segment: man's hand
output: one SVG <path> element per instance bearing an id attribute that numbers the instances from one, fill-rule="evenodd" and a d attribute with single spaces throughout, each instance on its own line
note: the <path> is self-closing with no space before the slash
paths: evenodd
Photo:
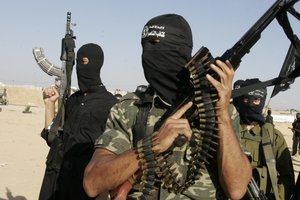
<path id="1" fill-rule="evenodd" d="M 55 103 L 57 100 L 59 96 L 58 89 L 57 91 L 57 86 L 49 86 L 51 87 L 44 88 L 43 91 L 43 96 L 45 107 L 45 128 L 48 128 L 49 126 L 52 122 L 54 118 L 55 114 Z"/>
<path id="2" fill-rule="evenodd" d="M 219 100 L 215 106 L 219 107 L 218 112 L 223 112 L 227 113 L 228 111 L 228 107 L 230 103 L 230 101 L 232 90 L 232 85 L 234 74 L 234 70 L 232 66 L 229 61 L 223 62 L 219 60 L 217 60 L 215 64 L 211 64 L 211 68 L 217 73 L 220 78 L 220 80 L 218 81 L 208 74 L 206 76 L 208 80 L 216 89 L 218 93 L 219 99 Z"/>
<path id="3" fill-rule="evenodd" d="M 56 85 L 55 86 L 51 86 L 43 89 L 43 96 L 44 102 L 45 104 L 50 103 L 55 103 L 59 96 L 58 89 Z"/>
<path id="4" fill-rule="evenodd" d="M 156 132 L 157 136 L 157 140 L 155 140 L 153 145 L 154 145 L 153 149 L 156 153 L 160 153 L 165 151 L 172 145 L 174 141 L 179 135 L 183 135 L 190 139 L 192 135 L 192 131 L 189 124 L 188 120 L 186 119 L 181 118 L 188 109 L 192 106 L 192 102 L 189 102 L 182 107 L 175 113 L 167 119 L 158 131 Z"/>

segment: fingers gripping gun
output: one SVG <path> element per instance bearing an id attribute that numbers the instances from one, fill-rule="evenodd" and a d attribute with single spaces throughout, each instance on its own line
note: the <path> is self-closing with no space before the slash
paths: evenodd
<path id="1" fill-rule="evenodd" d="M 289 24 L 285 26 L 282 25 L 282 17 L 285 24 L 288 23 L 287 12 L 289 12 L 297 18 L 300 17 L 295 12 L 293 5 L 300 0 L 277 0 L 257 21 L 242 37 L 233 47 L 225 51 L 221 57 L 214 58 L 206 47 L 201 47 L 192 58 L 184 67 L 190 71 L 195 92 L 183 94 L 167 112 L 161 117 L 162 121 L 177 111 L 181 106 L 190 101 L 194 101 L 194 106 L 186 114 L 186 118 L 193 118 L 196 116 L 199 120 L 201 125 L 206 133 L 210 130 L 217 130 L 217 122 L 215 118 L 216 114 L 215 113 L 216 108 L 215 103 L 218 99 L 216 91 L 212 89 L 213 86 L 206 80 L 205 75 L 208 73 L 218 79 L 217 75 L 214 71 L 210 70 L 209 65 L 217 59 L 224 61 L 229 60 L 236 71 L 241 63 L 241 59 L 245 56 L 261 37 L 261 34 L 272 21 L 276 18 L 281 26 L 282 26 L 285 32 L 289 32 L 285 29 L 290 29 Z M 248 188 L 255 199 L 267 199 L 259 189 L 252 178 L 249 184 Z M 175 140 L 174 145 L 181 146 L 188 140 L 184 136 L 180 136 Z M 215 120 L 215 126 L 211 128 L 211 122 Z M 290 40 L 292 38 L 287 35 Z"/>
<path id="2" fill-rule="evenodd" d="M 191 59 L 185 66 L 186 69 L 195 68 L 192 73 L 190 69 L 193 79 L 198 79 L 204 77 L 206 73 L 210 73 L 208 65 L 212 63 L 217 59 L 224 61 L 229 60 L 233 66 L 236 71 L 241 63 L 241 60 L 259 40 L 261 36 L 261 34 L 270 23 L 276 18 L 290 11 L 296 18 L 299 18 L 298 13 L 296 15 L 293 5 L 300 0 L 277 0 L 256 22 L 234 45 L 233 47 L 225 51 L 221 57 L 213 58 L 209 51 L 209 49 L 205 47 L 201 47 L 194 55 Z M 194 94 L 191 93 L 187 94 L 183 94 L 178 100 L 165 114 L 162 118 L 165 119 L 169 116 L 174 113 L 183 105 L 189 101 L 194 100 Z M 216 78 L 216 74 L 212 71 L 211 75 Z M 189 111 L 194 116 L 194 112 Z M 203 87 L 200 88 L 203 90 Z M 199 82 L 199 80 L 195 80 Z M 204 96 L 205 94 L 201 95 Z"/>
<path id="3" fill-rule="evenodd" d="M 239 66 L 241 60 L 245 54 L 249 53 L 250 50 L 260 38 L 261 34 L 266 27 L 277 17 L 288 11 L 295 16 L 299 18 L 299 16 L 292 7 L 299 0 L 277 0 L 263 15 L 242 37 L 232 48 L 227 50 L 221 57 L 214 59 L 206 47 L 201 47 L 185 66 L 191 73 L 194 91 L 189 91 L 189 86 L 171 107 L 170 107 L 156 124 L 154 129 L 158 130 L 165 120 L 185 104 L 190 101 L 194 101 L 194 105 L 192 109 L 188 110 L 184 117 L 195 120 L 195 118 L 199 119 L 201 125 L 200 130 L 202 126 L 205 134 L 211 130 L 217 129 L 215 127 L 211 127 L 212 122 L 216 116 L 215 112 L 214 96 L 217 96 L 206 79 L 205 76 L 206 73 L 213 73 L 210 75 L 217 76 L 209 69 L 209 65 L 217 59 L 225 60 L 229 60 L 236 71 Z M 261 200 L 267 200 L 265 194 L 261 191 L 252 177 L 248 185 L 248 192 L 250 199 Z M 174 146 L 182 146 L 188 139 L 183 136 L 178 136 L 174 142 Z M 122 186 L 128 192 L 131 187 L 127 188 L 126 181 Z M 207 121 L 207 124 L 200 121 Z M 205 150 L 205 147 L 201 148 Z M 200 119 L 205 118 L 207 119 Z"/>
<path id="4" fill-rule="evenodd" d="M 62 66 L 61 68 L 52 64 L 52 63 L 48 61 L 44 54 L 43 49 L 37 47 L 33 48 L 33 54 L 35 59 L 37 63 L 44 72 L 51 76 L 56 76 L 55 80 L 58 82 L 59 88 L 59 92 L 58 111 L 51 125 L 50 130 L 48 136 L 41 136 L 50 144 L 54 138 L 58 135 L 58 130 L 62 130 L 64 122 L 64 114 L 65 104 L 67 99 L 70 95 L 71 89 L 71 78 L 73 67 L 75 60 L 75 55 L 74 51 L 75 47 L 75 41 L 73 41 L 77 38 L 73 35 L 73 31 L 70 27 L 77 25 L 71 23 L 71 12 L 68 12 L 67 15 L 66 32 L 64 38 L 62 39 L 61 52 L 60 60 L 62 61 Z"/>

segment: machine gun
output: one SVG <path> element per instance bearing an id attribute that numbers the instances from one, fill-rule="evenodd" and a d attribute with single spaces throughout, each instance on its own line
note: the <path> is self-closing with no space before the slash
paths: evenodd
<path id="1" fill-rule="evenodd" d="M 233 66 L 235 70 L 238 68 L 242 57 L 246 54 L 250 52 L 250 50 L 256 43 L 260 38 L 261 34 L 270 23 L 271 23 L 276 17 L 281 25 L 281 20 L 287 20 L 286 22 L 288 23 L 288 19 L 285 18 L 288 11 L 297 18 L 297 13 L 293 7 L 294 4 L 300 0 L 277 0 L 263 15 L 242 37 L 232 48 L 227 50 L 221 57 L 222 60 L 229 60 Z M 284 27 L 285 30 L 288 27 Z"/>
<path id="2" fill-rule="evenodd" d="M 278 77 L 265 81 L 257 83 L 248 86 L 237 88 L 239 89 L 234 89 L 232 92 L 232 98 L 234 98 L 248 93 L 249 92 L 260 88 L 267 87 L 275 85 L 275 86 L 271 95 L 270 99 L 275 96 L 278 92 L 283 91 L 289 88 L 290 85 L 294 82 L 295 78 L 299 77 L 300 75 L 300 42 L 296 35 L 295 36 L 295 44 L 291 43 L 287 53 L 280 72 Z"/>
<path id="3" fill-rule="evenodd" d="M 77 38 L 73 35 L 73 31 L 70 27 L 77 25 L 71 23 L 71 12 L 67 12 L 67 16 L 66 31 L 64 38 L 62 39 L 61 52 L 60 60 L 62 61 L 62 68 L 54 65 L 45 58 L 44 52 L 42 48 L 36 48 L 38 47 L 33 48 L 33 54 L 36 61 L 42 70 L 46 73 L 51 76 L 56 76 L 55 80 L 58 82 L 59 90 L 58 111 L 51 125 L 50 124 L 50 129 L 48 135 L 41 135 L 46 140 L 49 145 L 57 135 L 59 130 L 62 130 L 64 123 L 64 116 L 65 104 L 67 99 L 70 95 L 71 89 L 71 77 L 73 68 L 75 61 L 75 55 L 74 51 L 75 45 L 75 41 L 73 41 Z"/>
<path id="4" fill-rule="evenodd" d="M 287 17 L 287 12 L 290 12 L 294 16 L 299 19 L 299 15 L 292 6 L 299 0 L 277 0 L 263 15 L 242 37 L 232 48 L 227 50 L 222 56 L 216 59 L 229 60 L 233 66 L 235 71 L 237 70 L 244 55 L 250 52 L 250 50 L 260 38 L 261 34 L 270 23 L 276 18 L 281 26 L 283 27 L 284 31 L 294 46 L 299 48 L 298 38 L 294 36 Z M 209 113 L 205 120 L 211 122 L 216 115 L 214 111 L 210 109 L 215 107 L 214 103 L 218 98 L 214 90 L 210 90 L 211 86 L 205 78 L 206 73 L 209 73 L 216 78 L 216 73 L 211 70 L 208 66 L 216 60 L 211 55 L 206 47 L 202 47 L 195 55 L 192 59 L 186 66 L 192 74 L 195 90 L 193 99 L 198 110 L 202 109 L 205 110 L 198 113 Z M 267 199 L 266 197 L 256 184 L 252 176 L 248 186 L 248 194 L 255 199 Z M 214 129 L 217 129 L 216 124 Z"/>
<path id="5" fill-rule="evenodd" d="M 206 161 L 209 151 L 215 143 L 215 138 L 217 127 L 216 107 L 215 102 L 219 101 L 216 91 L 207 79 L 205 78 L 206 74 L 209 74 L 215 78 L 219 79 L 218 75 L 208 67 L 218 59 L 223 60 L 221 61 L 229 60 L 233 66 L 234 70 L 237 70 L 241 62 L 241 59 L 245 56 L 261 37 L 261 34 L 272 21 L 276 18 L 281 26 L 282 26 L 287 36 L 292 41 L 290 42 L 295 43 L 295 39 L 291 34 L 291 28 L 287 16 L 287 12 L 289 12 L 297 18 L 299 18 L 299 14 L 294 10 L 293 5 L 300 0 L 277 0 L 238 41 L 233 47 L 225 51 L 225 52 L 222 56 L 215 58 L 210 54 L 209 49 L 205 47 L 201 47 L 185 66 L 185 68 L 189 70 L 192 78 L 192 83 L 194 90 L 193 92 L 184 92 L 171 107 L 161 118 L 159 124 L 162 124 L 166 118 L 176 112 L 181 106 L 190 101 L 194 102 L 193 107 L 187 112 L 185 117 L 189 119 L 191 117 L 195 120 L 196 116 L 198 121 L 200 130 L 205 138 L 205 142 L 200 149 L 200 152 L 195 153 L 195 155 L 203 155 L 201 157 L 193 159 L 201 161 L 196 165 L 201 165 L 202 160 Z M 267 199 L 264 195 L 254 183 L 253 177 L 248 186 L 250 193 L 255 195 L 255 199 Z M 184 136 L 178 136 L 174 142 L 174 146 L 182 146 L 188 139 Z"/>
<path id="6" fill-rule="evenodd" d="M 200 87 L 199 79 L 204 77 L 206 73 L 210 73 L 209 65 L 217 59 L 224 61 L 229 60 L 233 66 L 236 71 L 239 66 L 244 55 L 250 52 L 250 50 L 256 43 L 261 38 L 261 34 L 270 23 L 276 18 L 279 20 L 279 16 L 284 16 L 285 12 L 289 12 L 297 18 L 300 19 L 298 14 L 293 7 L 294 4 L 300 0 L 277 0 L 256 22 L 241 38 L 238 42 L 235 43 L 233 47 L 225 51 L 223 55 L 217 58 L 213 58 L 209 51 L 209 49 L 205 47 L 201 47 L 194 55 L 191 59 L 185 66 L 190 72 L 193 78 L 197 83 L 196 85 Z M 181 106 L 190 101 L 194 99 L 194 94 L 189 93 L 188 95 L 185 94 L 181 96 L 169 110 L 162 117 L 162 121 L 177 111 Z M 205 91 L 197 91 L 203 94 L 202 96 L 206 95 L 211 96 L 211 94 L 205 94 L 204 95 Z M 212 71 L 211 75 L 216 78 L 216 74 Z M 201 90 L 205 90 L 205 86 L 201 86 Z M 209 85 L 208 83 L 204 83 L 204 85 Z M 209 88 L 206 89 L 209 90 Z"/>

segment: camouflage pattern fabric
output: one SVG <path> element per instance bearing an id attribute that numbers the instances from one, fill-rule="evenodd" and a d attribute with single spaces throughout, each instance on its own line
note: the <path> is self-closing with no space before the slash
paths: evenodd
<path id="1" fill-rule="evenodd" d="M 120 103 L 116 104 L 111 110 L 111 113 L 108 118 L 105 131 L 98 139 L 95 144 L 95 147 L 105 148 L 117 154 L 120 154 L 129 149 L 133 148 L 133 142 L 132 127 L 135 123 L 138 107 L 134 105 L 135 101 L 139 100 L 138 97 L 133 94 L 127 94 L 121 99 Z M 202 171 L 203 175 L 194 184 L 181 194 L 176 195 L 173 193 L 169 193 L 168 191 L 161 187 L 159 191 L 159 199 L 166 200 L 176 199 L 180 200 L 189 199 L 221 199 L 220 195 L 224 192 L 217 192 L 217 188 L 221 188 L 218 185 L 217 167 L 213 166 L 210 171 L 206 169 Z M 191 152 L 188 143 L 181 147 L 176 147 L 173 152 L 175 160 L 174 160 L 177 171 L 183 182 L 184 181 L 186 174 L 188 164 L 189 156 Z M 150 110 L 148 117 L 146 133 L 151 135 L 155 124 L 160 118 L 166 110 L 156 107 L 157 102 L 162 103 L 159 97 L 154 96 L 153 104 Z M 237 122 L 236 128 L 239 126 L 238 114 L 232 106 L 231 110 L 233 121 Z M 140 192 L 134 192 L 129 195 L 127 199 L 138 199 L 141 194 Z M 192 128 L 194 133 L 199 130 Z"/>

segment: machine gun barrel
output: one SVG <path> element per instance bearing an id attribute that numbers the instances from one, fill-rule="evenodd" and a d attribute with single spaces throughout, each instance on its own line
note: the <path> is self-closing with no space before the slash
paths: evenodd
<path id="1" fill-rule="evenodd" d="M 236 71 L 239 66 L 241 61 L 241 60 L 245 54 L 249 53 L 251 48 L 253 47 L 260 38 L 262 33 L 265 29 L 279 14 L 281 12 L 292 10 L 293 5 L 300 0 L 277 0 L 256 22 L 241 38 L 238 42 L 236 42 L 234 46 L 226 51 L 220 58 L 224 61 L 225 60 L 229 60 L 233 66 Z"/>

